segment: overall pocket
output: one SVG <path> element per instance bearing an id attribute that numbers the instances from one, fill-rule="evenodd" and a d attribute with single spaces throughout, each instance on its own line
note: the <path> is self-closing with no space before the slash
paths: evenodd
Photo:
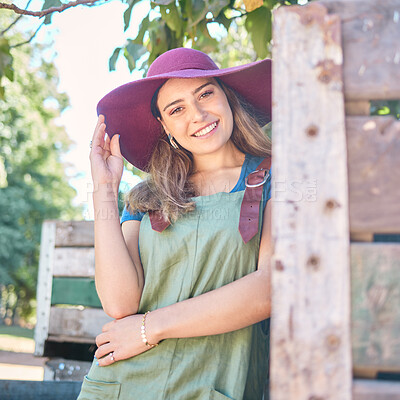
<path id="1" fill-rule="evenodd" d="M 209 400 L 234 400 L 233 398 L 229 397 L 214 389 L 211 389 L 210 394 Z"/>
<path id="2" fill-rule="evenodd" d="M 121 384 L 117 382 L 107 382 L 91 380 L 85 375 L 80 394 L 76 400 L 105 400 L 103 399 L 112 400 L 116 400 L 119 398 L 120 388 Z"/>

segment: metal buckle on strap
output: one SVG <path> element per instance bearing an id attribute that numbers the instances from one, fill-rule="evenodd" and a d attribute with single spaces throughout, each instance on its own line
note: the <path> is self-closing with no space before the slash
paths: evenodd
<path id="1" fill-rule="evenodd" d="M 245 186 L 250 188 L 262 186 L 267 180 L 269 176 L 269 174 L 268 170 L 264 169 L 260 169 L 252 172 L 245 178 Z M 261 171 L 264 171 L 264 176 L 263 180 L 259 183 L 255 184 L 249 184 L 248 181 L 248 177 L 252 174 L 259 172 Z"/>

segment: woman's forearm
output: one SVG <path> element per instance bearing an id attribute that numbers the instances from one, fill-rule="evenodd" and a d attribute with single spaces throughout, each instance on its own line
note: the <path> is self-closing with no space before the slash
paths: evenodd
<path id="1" fill-rule="evenodd" d="M 143 286 L 143 278 L 133 262 L 126 245 L 120 226 L 118 207 L 118 189 L 109 184 L 103 184 L 96 187 L 93 194 L 94 213 L 95 219 L 94 225 L 95 235 L 95 272 L 96 288 L 104 309 L 107 314 L 114 318 L 119 318 L 136 313 L 140 299 Z"/>
<path id="2" fill-rule="evenodd" d="M 183 338 L 219 334 L 239 329 L 253 324 L 269 317 L 271 309 L 270 302 L 270 270 L 265 267 L 220 288 L 198 296 L 151 312 L 146 319 L 146 329 L 149 342 L 154 343 L 167 338 Z"/>

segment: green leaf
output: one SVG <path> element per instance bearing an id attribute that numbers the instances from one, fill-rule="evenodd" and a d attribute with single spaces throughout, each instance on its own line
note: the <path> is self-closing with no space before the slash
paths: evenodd
<path id="1" fill-rule="evenodd" d="M 205 20 L 203 20 L 197 25 L 196 30 L 196 35 L 198 39 L 194 42 L 193 48 L 200 50 L 204 52 L 209 53 L 216 51 L 218 47 L 218 41 L 210 36 L 207 26 L 207 24 Z"/>
<path id="2" fill-rule="evenodd" d="M 170 4 L 174 2 L 174 0 L 152 0 L 152 3 L 154 3 L 158 5 L 165 6 Z"/>
<path id="3" fill-rule="evenodd" d="M 262 59 L 266 58 L 269 54 L 268 47 L 268 43 L 270 42 L 272 34 L 271 27 L 271 10 L 263 6 L 247 14 L 247 16 L 245 24 L 246 30 L 250 33 L 252 42 L 255 50 L 258 57 Z"/>
<path id="4" fill-rule="evenodd" d="M 144 35 L 148 30 L 150 22 L 149 15 L 147 15 L 142 21 L 139 28 L 138 33 L 136 37 L 133 41 L 134 43 L 139 44 L 143 44 Z"/>
<path id="5" fill-rule="evenodd" d="M 227 30 L 228 30 L 231 24 L 232 20 L 226 17 L 225 13 L 223 12 L 222 12 L 213 20 L 216 22 L 223 25 L 226 29 Z"/>
<path id="6" fill-rule="evenodd" d="M 9 42 L 6 38 L 2 37 L 0 39 L 0 77 L 5 76 L 11 81 L 15 80 L 14 79 L 14 71 L 12 66 L 13 64 L 13 58 L 10 52 L 10 47 Z"/>
<path id="7" fill-rule="evenodd" d="M 135 4 L 139 2 L 141 0 L 128 0 L 128 7 L 125 11 L 123 16 L 124 22 L 124 30 L 125 32 L 128 28 L 130 24 L 132 10 Z"/>
<path id="8" fill-rule="evenodd" d="M 122 48 L 118 47 L 120 48 L 116 48 L 113 53 L 109 60 L 109 71 L 115 71 L 116 67 L 116 63 L 118 59 L 120 52 Z"/>
<path id="9" fill-rule="evenodd" d="M 208 2 L 209 4 L 207 11 L 212 13 L 214 18 L 218 17 L 222 10 L 230 4 L 230 1 L 226 0 L 211 0 Z"/>
<path id="10" fill-rule="evenodd" d="M 187 0 L 185 4 L 185 11 L 187 15 L 188 19 L 188 27 L 191 28 L 195 27 L 202 19 L 204 19 L 208 11 L 207 6 L 207 2 L 202 0 Z"/>
<path id="11" fill-rule="evenodd" d="M 52 7 L 58 7 L 62 5 L 63 3 L 59 0 L 45 0 L 44 4 L 43 5 L 42 10 L 46 10 Z M 51 23 L 52 13 L 46 15 L 44 20 L 44 24 L 46 24 L 46 25 Z"/>
<path id="12" fill-rule="evenodd" d="M 181 38 L 184 22 L 176 6 L 176 4 L 170 4 L 172 5 L 165 6 L 161 5 L 160 7 L 160 11 L 162 19 L 166 22 L 167 26 L 173 31 L 176 32 L 176 36 Z"/>
<path id="13" fill-rule="evenodd" d="M 125 48 L 124 51 L 124 55 L 128 62 L 128 66 L 131 73 L 136 67 L 136 63 L 138 59 L 144 55 L 147 51 L 147 49 L 142 45 L 134 43 L 132 40 L 128 40 L 128 44 Z"/>

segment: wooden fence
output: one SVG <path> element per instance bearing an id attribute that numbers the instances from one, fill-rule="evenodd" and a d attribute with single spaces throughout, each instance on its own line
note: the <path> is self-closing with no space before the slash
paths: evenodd
<path id="1" fill-rule="evenodd" d="M 400 99 L 400 0 L 366 1 L 314 1 L 305 6 L 280 7 L 274 14 L 273 51 L 273 153 L 272 174 L 274 182 L 272 219 L 274 247 L 272 279 L 271 356 L 270 396 L 274 400 L 293 400 L 362 399 L 387 400 L 400 399 L 400 382 L 358 379 L 394 376 L 400 372 L 400 244 L 372 243 L 374 233 L 400 233 L 400 122 L 389 116 L 370 117 L 370 100 Z"/>
<path id="2" fill-rule="evenodd" d="M 101 331 L 102 326 L 111 320 L 101 308 L 101 304 L 96 292 L 94 280 L 94 240 L 93 221 L 72 221 L 68 222 L 56 221 L 45 221 L 42 228 L 41 248 L 37 295 L 37 323 L 35 331 L 35 355 L 51 357 L 51 361 L 46 365 L 45 379 L 72 380 L 82 380 L 91 364 L 88 360 L 93 354 L 95 338 Z"/>

